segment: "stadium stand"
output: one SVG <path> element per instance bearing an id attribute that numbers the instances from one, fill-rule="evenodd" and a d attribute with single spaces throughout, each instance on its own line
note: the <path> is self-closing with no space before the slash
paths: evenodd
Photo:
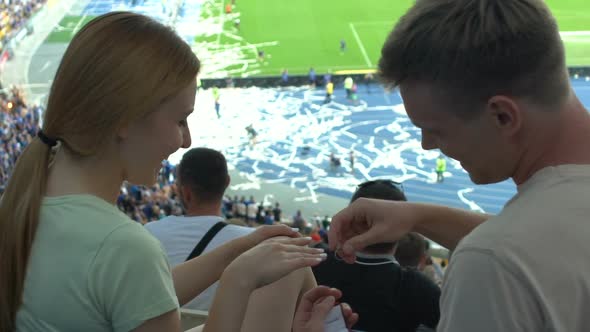
<path id="1" fill-rule="evenodd" d="M 13 168 L 19 156 L 26 146 L 38 131 L 42 108 L 35 105 L 28 105 L 23 96 L 21 90 L 14 87 L 8 91 L 0 92 L 0 140 L 1 144 L 0 155 L 0 195 L 3 191 Z"/>

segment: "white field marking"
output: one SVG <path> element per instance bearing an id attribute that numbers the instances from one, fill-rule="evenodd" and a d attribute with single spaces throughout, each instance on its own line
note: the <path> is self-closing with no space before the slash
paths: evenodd
<path id="1" fill-rule="evenodd" d="M 349 23 L 349 25 L 356 40 L 358 44 L 362 54 L 368 67 L 373 67 L 373 65 L 370 60 L 363 44 L 355 28 L 353 23 Z"/>

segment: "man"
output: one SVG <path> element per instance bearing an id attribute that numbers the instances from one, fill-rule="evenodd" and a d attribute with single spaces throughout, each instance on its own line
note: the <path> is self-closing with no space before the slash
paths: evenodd
<path id="1" fill-rule="evenodd" d="M 309 79 L 309 83 L 312 88 L 315 87 L 316 81 L 316 73 L 314 68 L 313 67 L 309 69 L 308 75 Z"/>
<path id="2" fill-rule="evenodd" d="M 281 82 L 283 86 L 287 86 L 288 85 L 289 77 L 288 71 L 287 69 L 283 69 L 281 75 Z"/>
<path id="3" fill-rule="evenodd" d="M 207 237 L 206 234 L 224 219 L 220 216 L 222 199 L 225 191 L 230 182 L 225 157 L 217 151 L 205 148 L 195 148 L 186 152 L 177 168 L 178 174 L 178 188 L 181 199 L 186 211 L 184 216 L 170 216 L 159 221 L 150 223 L 146 227 L 155 237 L 159 239 L 168 255 L 170 264 L 174 266 L 184 262 L 203 239 Z M 316 285 L 310 269 L 293 272 L 285 278 L 258 291 L 250 298 L 249 313 L 254 310 L 273 314 L 267 321 L 259 323 L 271 324 L 273 331 L 290 331 L 290 325 L 295 309 L 296 302 L 302 293 Z M 231 225 L 227 225 L 219 230 L 204 247 L 203 252 L 207 252 L 229 241 L 252 232 L 255 229 Z M 188 304 L 186 308 L 201 310 L 209 310 L 218 284 L 214 284 L 208 289 Z M 276 297 L 275 293 L 280 293 L 282 297 Z M 258 322 L 249 322 L 248 325 L 255 324 Z"/>
<path id="4" fill-rule="evenodd" d="M 404 269 L 396 262 L 395 255 L 397 243 L 388 242 L 373 245 L 364 249 L 358 253 L 355 264 L 351 265 L 345 263 L 333 252 L 328 252 L 328 259 L 312 269 L 319 284 L 337 288 L 343 292 L 342 301 L 347 302 L 359 313 L 359 320 L 353 329 L 372 332 L 407 331 L 415 332 L 420 324 L 435 329 L 440 315 L 439 307 L 440 289 L 425 276 L 416 269 Z M 396 201 L 405 201 L 406 197 L 396 184 L 387 180 L 377 180 L 362 183 L 353 195 L 351 203 L 362 197 Z M 424 248 L 424 240 L 420 237 L 419 245 L 423 254 Z"/>
<path id="5" fill-rule="evenodd" d="M 212 90 L 214 100 L 214 104 L 216 113 L 218 120 L 220 117 L 220 92 L 218 87 L 216 86 L 214 86 Z"/>
<path id="6" fill-rule="evenodd" d="M 437 158 L 436 162 L 436 166 L 437 182 L 440 183 L 444 181 L 444 174 L 446 170 L 446 159 L 441 155 Z"/>
<path id="7" fill-rule="evenodd" d="M 352 94 L 352 90 L 354 83 L 353 77 L 347 76 L 344 81 L 344 86 L 346 93 L 346 97 L 347 99 L 351 99 Z"/>
<path id="8" fill-rule="evenodd" d="M 382 79 L 399 88 L 409 118 L 422 132 L 423 149 L 439 149 L 448 156 L 458 160 L 476 184 L 496 183 L 511 178 L 518 187 L 518 193 L 497 216 L 426 204 L 359 200 L 334 217 L 330 231 L 330 246 L 339 249 L 345 261 L 354 262 L 354 252 L 373 243 L 396 240 L 409 231 L 416 231 L 455 252 L 446 273 L 441 300 L 441 319 L 437 331 L 586 331 L 590 325 L 590 277 L 589 206 L 590 186 L 590 115 L 577 98 L 571 87 L 565 63 L 564 49 L 555 20 L 542 0 L 422 0 L 416 2 L 398 23 L 384 45 L 379 66 Z M 364 222 L 364 227 L 352 228 L 352 220 Z"/>
<path id="9" fill-rule="evenodd" d="M 282 211 L 278 202 L 276 202 L 275 207 L 272 212 L 273 212 L 274 220 L 274 222 L 281 222 L 281 217 Z"/>
<path id="10" fill-rule="evenodd" d="M 326 94 L 324 102 L 324 104 L 330 103 L 332 101 L 332 97 L 334 90 L 334 86 L 333 82 L 329 81 L 328 82 L 326 85 Z"/>
<path id="11" fill-rule="evenodd" d="M 397 248 L 395 253 L 395 257 L 399 264 L 404 267 L 420 270 L 424 265 L 426 258 L 426 241 L 420 234 L 414 233 L 408 233 L 397 242 Z"/>
<path id="12" fill-rule="evenodd" d="M 343 53 L 347 50 L 346 41 L 343 39 L 341 39 L 340 42 L 340 52 Z"/>

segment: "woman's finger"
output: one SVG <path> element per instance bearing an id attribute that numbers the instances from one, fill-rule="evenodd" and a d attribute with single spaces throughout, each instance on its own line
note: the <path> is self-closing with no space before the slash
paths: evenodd
<path id="1" fill-rule="evenodd" d="M 279 250 L 286 252 L 296 252 L 312 254 L 318 254 L 325 253 L 324 249 L 318 248 L 314 248 L 308 247 L 304 245 L 290 244 L 280 243 L 275 244 L 277 245 L 276 249 Z"/>
<path id="2" fill-rule="evenodd" d="M 301 235 L 297 231 L 292 228 L 285 225 L 272 225 L 268 226 L 262 226 L 255 231 L 258 233 L 265 239 L 266 239 L 278 236 L 298 237 Z"/>

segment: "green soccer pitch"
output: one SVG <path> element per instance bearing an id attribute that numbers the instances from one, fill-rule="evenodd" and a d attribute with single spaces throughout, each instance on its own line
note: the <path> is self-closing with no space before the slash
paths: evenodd
<path id="1" fill-rule="evenodd" d="M 279 74 L 282 68 L 288 68 L 290 73 L 306 73 L 312 65 L 319 74 L 329 69 L 334 71 L 375 68 L 378 62 L 380 51 L 386 37 L 399 17 L 413 4 L 415 0 L 305 0 L 287 1 L 265 0 L 237 0 L 235 11 L 240 13 L 240 34 L 248 43 L 277 42 L 276 46 L 266 47 L 265 51 L 270 57 L 268 66 L 261 66 L 262 74 Z M 547 0 L 558 22 L 566 48 L 568 66 L 590 65 L 590 0 Z M 339 52 L 339 39 L 345 39 L 348 49 L 344 52 Z M 232 25 L 226 23 L 225 29 L 233 29 Z"/>
<path id="2" fill-rule="evenodd" d="M 282 69 L 288 69 L 291 75 L 307 73 L 310 67 L 314 67 L 318 75 L 330 70 L 334 73 L 361 71 L 376 68 L 383 42 L 397 20 L 415 0 L 237 0 L 231 15 L 224 14 L 224 5 L 231 0 L 207 0 L 202 7 L 202 19 L 205 27 L 196 38 L 193 47 L 199 56 L 211 54 L 209 61 L 218 62 L 209 67 L 231 69 L 235 75 L 243 69 L 249 75 L 280 75 Z M 558 21 L 566 49 L 568 66 L 590 66 L 590 0 L 546 0 Z M 78 30 L 92 18 L 91 16 L 66 16 L 49 36 L 46 43 L 67 43 Z M 257 52 L 263 50 L 266 57 L 261 61 L 257 61 Z M 343 53 L 340 49 L 340 40 L 345 40 L 347 48 Z M 236 18 L 240 20 L 239 30 L 235 25 Z M 217 26 L 210 32 L 209 26 Z"/>

